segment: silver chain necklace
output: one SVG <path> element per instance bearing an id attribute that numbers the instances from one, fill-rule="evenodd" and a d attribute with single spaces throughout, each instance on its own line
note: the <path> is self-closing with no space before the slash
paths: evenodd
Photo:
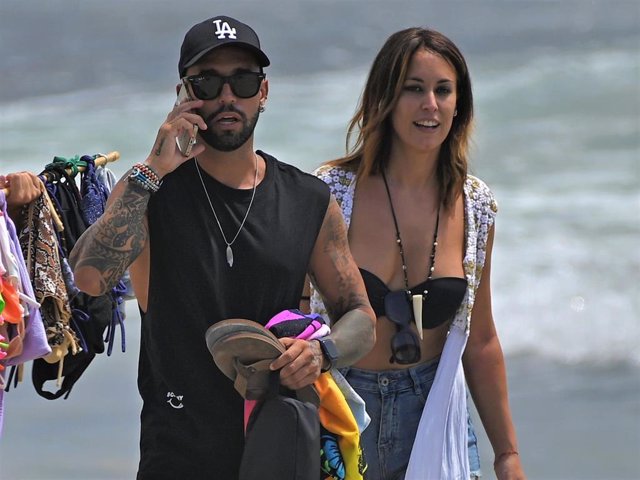
<path id="1" fill-rule="evenodd" d="M 196 168 L 204 191 L 213 214 L 224 241 L 227 246 L 226 251 L 226 258 L 230 268 L 233 266 L 234 258 L 231 246 L 236 240 L 243 227 L 248 216 L 254 200 L 256 191 L 258 174 L 258 158 L 256 154 L 254 154 L 255 158 L 255 174 L 252 194 L 250 202 L 245 215 L 233 239 L 229 242 L 227 239 L 212 203 L 211 199 L 206 188 L 199 166 L 197 158 L 194 157 Z"/>

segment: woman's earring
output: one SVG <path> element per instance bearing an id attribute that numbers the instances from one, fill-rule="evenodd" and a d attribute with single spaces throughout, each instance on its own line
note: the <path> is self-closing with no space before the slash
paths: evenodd
<path id="1" fill-rule="evenodd" d="M 455 109 L 453 115 L 453 117 L 456 117 L 458 113 L 457 110 L 458 109 Z"/>

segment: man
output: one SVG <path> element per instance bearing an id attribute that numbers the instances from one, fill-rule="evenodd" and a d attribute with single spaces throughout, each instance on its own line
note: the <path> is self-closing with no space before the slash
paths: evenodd
<path id="1" fill-rule="evenodd" d="M 245 318 L 264 323 L 281 311 L 298 305 L 307 272 L 324 296 L 336 323 L 330 336 L 336 348 L 332 354 L 317 341 L 282 339 L 286 350 L 270 367 L 280 371 L 281 384 L 295 390 L 314 383 L 323 368 L 349 365 L 367 353 L 374 341 L 374 319 L 361 278 L 349 251 L 345 227 L 338 206 L 322 182 L 253 148 L 253 131 L 266 102 L 269 88 L 262 69 L 270 64 L 253 29 L 231 17 L 218 16 L 193 26 L 185 36 L 179 62 L 179 73 L 193 100 L 176 105 L 160 128 L 153 149 L 143 164 L 137 164 L 112 191 L 106 213 L 80 238 L 70 257 L 78 287 L 94 296 L 108 291 L 128 267 L 142 314 L 142 332 L 138 382 L 142 401 L 139 479 L 185 478 L 236 479 L 243 445 L 243 401 L 228 378 L 217 369 L 205 344 L 206 328 L 225 318 Z M 197 142 L 188 158 L 176 146 L 176 137 L 191 131 L 198 126 Z"/>

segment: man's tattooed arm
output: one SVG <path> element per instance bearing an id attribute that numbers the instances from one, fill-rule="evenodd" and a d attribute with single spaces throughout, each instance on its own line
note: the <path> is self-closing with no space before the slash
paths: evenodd
<path id="1" fill-rule="evenodd" d="M 331 337 L 335 342 L 340 354 L 337 364 L 338 367 L 351 365 L 364 356 L 373 347 L 375 340 L 375 315 L 370 305 L 360 273 L 349 249 L 346 227 L 339 207 L 332 197 L 312 257 L 309 275 L 313 283 L 322 295 L 326 309 L 332 321 Z"/>
<path id="2" fill-rule="evenodd" d="M 111 194 L 106 212 L 79 238 L 70 255 L 70 261 L 79 288 L 92 295 L 102 295 L 115 286 L 131 263 L 138 257 L 143 250 L 147 240 L 146 212 L 150 196 L 148 191 L 126 181 L 127 174 L 119 183 Z"/>

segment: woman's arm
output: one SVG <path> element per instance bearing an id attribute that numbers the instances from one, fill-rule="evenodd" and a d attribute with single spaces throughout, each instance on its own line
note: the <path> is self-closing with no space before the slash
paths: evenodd
<path id="1" fill-rule="evenodd" d="M 463 362 L 468 386 L 488 437 L 492 445 L 495 457 L 494 469 L 498 480 L 525 479 L 518 451 L 518 443 L 509 405 L 504 357 L 494 324 L 492 313 L 490 283 L 491 255 L 493 244 L 494 230 L 492 226 L 488 237 L 486 260 L 473 308 L 470 335 L 463 357 Z"/>

